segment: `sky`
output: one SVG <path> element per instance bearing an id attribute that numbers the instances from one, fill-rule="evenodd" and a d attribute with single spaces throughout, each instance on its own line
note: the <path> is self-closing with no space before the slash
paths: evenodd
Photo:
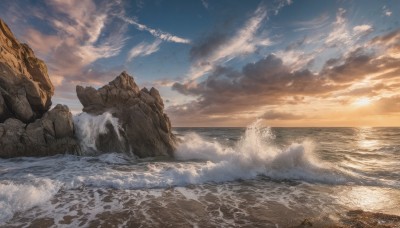
<path id="1" fill-rule="evenodd" d="M 400 126 L 400 3 L 394 0 L 323 0 L 161 0 L 148 1 L 140 0 L 118 0 L 114 1 L 96 0 L 2 0 L 0 4 L 0 16 L 9 26 L 19 40 L 29 44 L 37 56 L 46 62 L 55 90 L 53 104 L 63 103 L 69 106 L 73 113 L 79 113 L 82 108 L 75 91 L 76 85 L 91 86 L 98 88 L 107 83 L 124 71 L 132 75 L 140 87 L 157 88 L 162 96 L 173 126 L 202 127 L 236 127 L 245 126 L 257 119 L 262 119 L 265 125 L 287 127 Z"/>

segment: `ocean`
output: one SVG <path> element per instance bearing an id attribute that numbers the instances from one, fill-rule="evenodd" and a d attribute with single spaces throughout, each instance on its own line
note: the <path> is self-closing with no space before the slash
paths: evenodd
<path id="1" fill-rule="evenodd" d="M 263 126 L 257 121 L 246 128 L 173 128 L 180 141 L 174 158 L 158 158 L 138 159 L 124 154 L 112 153 L 95 156 L 60 155 L 49 157 L 0 159 L 0 226 L 5 227 L 149 227 L 288 227 L 298 225 L 307 218 L 322 227 L 339 221 L 348 210 L 360 210 L 400 215 L 400 128 L 271 128 Z"/>

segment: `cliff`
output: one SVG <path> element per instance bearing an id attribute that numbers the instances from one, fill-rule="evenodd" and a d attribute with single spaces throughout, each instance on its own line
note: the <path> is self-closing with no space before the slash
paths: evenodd
<path id="1" fill-rule="evenodd" d="M 51 98 L 54 93 L 54 88 L 50 80 L 45 63 L 41 60 L 35 57 L 34 53 L 30 47 L 26 44 L 22 44 L 16 39 L 7 25 L 0 18 L 0 158 L 5 158 L 21 156 L 43 156 L 69 152 L 77 154 L 81 153 L 78 141 L 74 138 L 74 127 L 71 113 L 67 106 L 58 105 L 50 111 L 48 111 L 51 105 Z"/>
<path id="2" fill-rule="evenodd" d="M 26 44 L 22 44 L 16 39 L 7 25 L 0 19 L 0 109 L 0 121 L 2 122 L 9 118 L 16 118 L 26 123 L 32 122 L 36 119 L 40 118 L 51 107 L 51 97 L 54 93 L 54 89 L 47 72 L 47 67 L 43 61 L 35 57 L 34 53 L 30 47 Z"/>

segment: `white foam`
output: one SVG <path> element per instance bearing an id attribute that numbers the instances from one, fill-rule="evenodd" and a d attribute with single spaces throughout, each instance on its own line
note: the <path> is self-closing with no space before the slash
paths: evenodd
<path id="1" fill-rule="evenodd" d="M 299 143 L 294 143 L 285 149 L 281 149 L 273 145 L 272 141 L 274 137 L 269 128 L 262 128 L 259 120 L 248 127 L 243 137 L 233 148 L 225 147 L 215 141 L 211 142 L 205 141 L 199 136 L 193 133 L 185 136 L 183 143 L 179 146 L 175 154 L 176 158 L 182 160 L 205 160 L 208 162 L 198 169 L 191 170 L 192 176 L 186 178 L 192 181 L 198 182 L 207 181 L 228 181 L 238 179 L 247 179 L 256 177 L 258 175 L 265 175 L 272 178 L 285 179 L 295 179 L 334 182 L 341 180 L 340 176 L 334 174 L 331 166 L 322 162 L 315 158 L 314 153 L 314 147 L 312 142 L 306 141 Z"/>
<path id="2" fill-rule="evenodd" d="M 51 199 L 58 191 L 60 188 L 60 184 L 52 181 L 49 179 L 40 179 L 38 180 L 33 180 L 33 183 L 29 184 L 23 184 L 11 182 L 0 182 L 0 225 L 13 217 L 14 213 L 26 210 L 33 207 L 44 203 Z"/>
<path id="3" fill-rule="evenodd" d="M 74 116 L 74 125 L 76 130 L 76 134 L 79 139 L 84 151 L 92 150 L 97 151 L 96 145 L 96 141 L 99 135 L 99 134 L 103 134 L 108 133 L 107 124 L 111 124 L 113 128 L 117 134 L 118 137 L 121 141 L 121 137 L 119 131 L 121 128 L 118 122 L 118 118 L 114 117 L 110 113 L 106 112 L 101 115 L 95 116 L 84 112 Z"/>
<path id="4" fill-rule="evenodd" d="M 336 174 L 336 168 L 319 160 L 314 155 L 314 147 L 312 142 L 306 141 L 299 143 L 294 143 L 286 148 L 281 149 L 273 145 L 273 136 L 270 129 L 261 127 L 259 121 L 249 127 L 240 141 L 233 148 L 223 146 L 216 141 L 210 142 L 193 133 L 184 136 L 183 142 L 178 146 L 175 156 L 181 162 L 156 162 L 142 163 L 131 171 L 108 169 L 103 168 L 94 173 L 75 176 L 74 183 L 98 187 L 110 187 L 120 189 L 155 188 L 174 186 L 185 186 L 191 184 L 200 184 L 208 182 L 222 182 L 243 179 L 251 179 L 261 175 L 267 176 L 274 179 L 283 179 L 313 181 L 328 183 L 341 183 L 346 181 L 343 176 Z"/>

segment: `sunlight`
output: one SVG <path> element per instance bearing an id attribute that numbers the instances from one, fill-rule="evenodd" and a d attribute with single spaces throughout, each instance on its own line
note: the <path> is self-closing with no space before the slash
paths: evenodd
<path id="1" fill-rule="evenodd" d="M 364 97 L 362 98 L 360 98 L 354 101 L 353 104 L 356 106 L 366 106 L 370 104 L 371 102 L 370 98 Z"/>

